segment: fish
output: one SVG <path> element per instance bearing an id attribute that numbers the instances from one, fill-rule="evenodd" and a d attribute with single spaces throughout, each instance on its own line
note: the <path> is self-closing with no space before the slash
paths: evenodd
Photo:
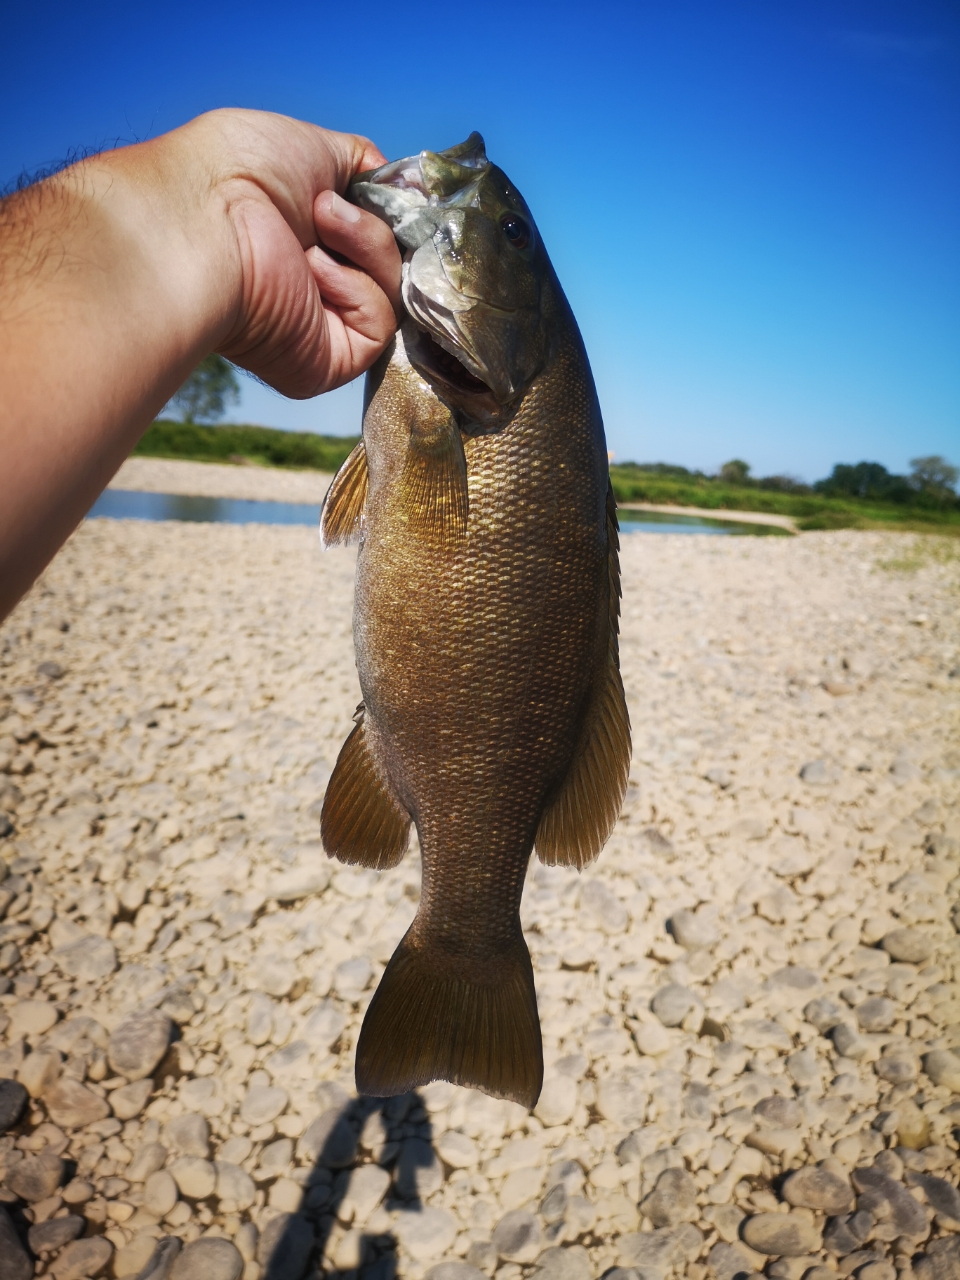
<path id="1" fill-rule="evenodd" d="M 619 667 L 619 540 L 601 411 L 584 343 L 526 202 L 474 133 L 461 145 L 405 158 L 356 176 L 349 197 L 391 226 L 402 252 L 402 320 L 393 341 L 367 375 L 361 440 L 335 477 L 321 508 L 321 539 L 325 548 L 358 539 L 353 635 L 362 700 L 329 782 L 320 815 L 325 852 L 345 863 L 383 870 L 401 862 L 415 825 L 422 857 L 422 888 L 415 918 L 387 965 L 365 1015 L 356 1049 L 355 1075 L 359 1094 L 393 1097 L 439 1078 L 534 1107 L 543 1084 L 543 1055 L 533 970 L 518 914 L 526 871 L 533 849 L 544 864 L 582 868 L 598 856 L 620 813 L 631 759 L 630 724 Z"/>

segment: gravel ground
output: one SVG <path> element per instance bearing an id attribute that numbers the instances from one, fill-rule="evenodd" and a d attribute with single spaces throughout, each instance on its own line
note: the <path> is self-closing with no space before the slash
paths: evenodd
<path id="1" fill-rule="evenodd" d="M 352 553 L 321 553 L 310 529 L 88 521 L 0 632 L 0 1058 L 0 1268 L 5 1280 L 137 1275 L 154 1280 L 295 1280 L 302 1275 L 519 1280 L 733 1280 L 734 1276 L 943 1280 L 960 1275 L 960 948 L 951 915 L 960 885 L 960 565 L 904 536 L 839 533 L 776 539 L 625 537 L 623 663 L 636 744 L 624 815 L 597 865 L 583 874 L 532 865 L 522 913 L 537 975 L 547 1070 L 536 1112 L 442 1083 L 385 1103 L 355 1098 L 352 1054 L 366 1002 L 419 897 L 418 855 L 385 875 L 330 865 L 317 844 L 319 801 L 358 698 L 350 632 Z"/>
<path id="2" fill-rule="evenodd" d="M 109 488 L 135 491 L 321 505 L 333 475 L 313 470 L 288 470 L 247 465 L 223 465 L 179 460 L 133 457 L 124 462 L 110 483 Z"/>

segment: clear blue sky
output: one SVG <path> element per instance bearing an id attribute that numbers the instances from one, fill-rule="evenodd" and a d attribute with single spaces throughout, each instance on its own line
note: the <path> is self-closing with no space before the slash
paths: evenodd
<path id="1" fill-rule="evenodd" d="M 371 136 L 389 157 L 453 144 L 475 128 L 529 201 L 581 325 L 598 382 L 611 447 L 620 459 L 663 460 L 711 469 L 734 455 L 746 458 L 758 473 L 787 472 L 813 480 L 839 461 L 877 460 L 900 472 L 914 454 L 941 452 L 960 464 L 960 10 L 954 0 L 776 0 L 659 0 L 655 3 L 501 3 L 447 5 L 290 3 L 53 4 L 39 1 L 4 8 L 4 74 L 0 83 L 0 183 L 59 160 L 77 148 L 109 146 L 162 132 L 213 106 L 236 105 L 275 110 Z M 359 397 L 355 388 L 296 405 L 247 382 L 239 418 L 288 427 L 351 433 L 358 429 Z"/>

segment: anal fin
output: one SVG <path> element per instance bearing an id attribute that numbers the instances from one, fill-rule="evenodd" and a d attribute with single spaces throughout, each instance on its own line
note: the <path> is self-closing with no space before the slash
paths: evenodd
<path id="1" fill-rule="evenodd" d="M 418 422 L 411 434 L 407 453 L 397 486 L 397 496 L 403 516 L 419 536 L 432 543 L 443 546 L 457 545 L 466 537 L 468 509 L 467 471 L 462 438 L 454 417 L 447 411 L 434 422 Z"/>
<path id="2" fill-rule="evenodd" d="M 567 776 L 541 818 L 536 837 L 536 851 L 545 865 L 570 865 L 581 868 L 596 858 L 610 835 L 620 812 L 628 780 L 631 752 L 630 724 L 619 667 L 618 636 L 620 590 L 618 525 L 612 488 L 608 487 L 607 508 L 609 597 L 608 642 L 602 665 L 593 682 L 579 740 Z"/>
<path id="3" fill-rule="evenodd" d="M 363 721 L 361 717 L 343 745 L 326 791 L 321 814 L 321 839 L 326 852 L 342 862 L 380 870 L 395 866 L 401 861 L 407 847 L 411 822 L 410 816 L 381 775 L 371 753 Z"/>
<path id="4" fill-rule="evenodd" d="M 324 549 L 340 544 L 345 545 L 360 533 L 368 486 L 368 471 L 365 447 L 362 439 L 350 453 L 336 474 L 325 497 L 320 516 L 320 528 L 321 544 Z"/>

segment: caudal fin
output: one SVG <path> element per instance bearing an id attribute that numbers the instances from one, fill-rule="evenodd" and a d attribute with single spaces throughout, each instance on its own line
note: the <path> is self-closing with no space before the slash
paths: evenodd
<path id="1" fill-rule="evenodd" d="M 408 934 L 396 949 L 364 1018 L 356 1052 L 356 1080 L 358 1092 L 369 1096 L 395 1096 L 437 1079 L 476 1088 L 533 1108 L 541 1091 L 543 1075 L 542 1045 L 531 961 L 521 937 L 508 956 L 499 957 L 496 981 L 469 981 L 444 974 L 444 956 L 439 949 L 421 945 Z"/>

